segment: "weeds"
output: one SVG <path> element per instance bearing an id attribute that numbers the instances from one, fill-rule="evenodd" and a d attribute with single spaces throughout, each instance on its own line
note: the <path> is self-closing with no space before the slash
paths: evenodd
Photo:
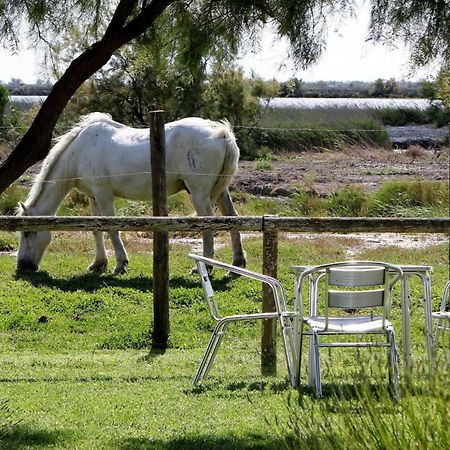
<path id="1" fill-rule="evenodd" d="M 16 212 L 18 206 L 18 202 L 23 198 L 24 194 L 24 189 L 19 187 L 15 184 L 5 190 L 3 194 L 0 197 L 0 214 L 5 215 L 14 215 Z"/>
<path id="2" fill-rule="evenodd" d="M 402 448 L 441 449 L 447 448 L 450 441 L 450 430 L 448 426 L 450 411 L 448 384 L 445 374 L 441 374 L 441 378 L 436 378 L 431 386 L 422 386 L 430 393 L 425 396 L 420 396 L 421 387 L 413 386 L 405 388 L 399 403 L 394 401 L 388 390 L 380 385 L 376 387 L 364 385 L 342 391 L 335 391 L 325 399 L 317 402 L 302 394 L 289 396 L 287 404 L 288 418 L 287 424 L 277 423 L 280 435 L 285 437 L 284 443 L 287 449 L 349 449 L 353 450 Z"/>

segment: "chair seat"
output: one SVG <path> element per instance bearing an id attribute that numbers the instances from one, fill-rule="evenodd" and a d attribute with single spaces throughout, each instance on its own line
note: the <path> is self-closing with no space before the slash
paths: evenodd
<path id="1" fill-rule="evenodd" d="M 387 320 L 384 321 L 384 328 L 382 317 L 378 315 L 371 316 L 370 314 L 366 316 L 350 317 L 337 317 L 329 318 L 327 332 L 335 332 L 352 334 L 365 333 L 375 333 L 384 331 L 387 328 L 391 326 L 390 322 Z M 306 319 L 306 323 L 312 328 L 318 329 L 319 331 L 325 329 L 325 321 L 324 317 L 316 316 L 312 316 Z"/>

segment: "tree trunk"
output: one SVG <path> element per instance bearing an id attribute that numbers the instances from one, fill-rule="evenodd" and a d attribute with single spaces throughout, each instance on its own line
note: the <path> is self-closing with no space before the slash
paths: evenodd
<path id="1" fill-rule="evenodd" d="M 53 129 L 60 115 L 68 102 L 81 85 L 98 70 L 106 64 L 114 52 L 123 45 L 143 33 L 174 0 L 154 0 L 138 14 L 135 18 L 124 25 L 128 17 L 121 7 L 128 1 L 122 0 L 119 5 L 103 39 L 95 43 L 74 60 L 60 79 L 56 82 L 33 122 L 16 147 L 0 167 L 0 194 L 27 170 L 32 165 L 45 157 L 49 153 Z"/>

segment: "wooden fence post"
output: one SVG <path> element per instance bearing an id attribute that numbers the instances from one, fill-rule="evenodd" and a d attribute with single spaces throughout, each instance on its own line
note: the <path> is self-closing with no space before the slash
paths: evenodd
<path id="1" fill-rule="evenodd" d="M 276 375 L 277 370 L 276 359 L 276 319 L 270 319 L 262 321 L 261 354 L 261 373 L 264 375 Z M 278 239 L 278 235 L 277 231 L 264 231 L 263 236 L 263 274 L 277 278 Z M 263 284 L 263 291 L 262 308 L 263 312 L 271 312 L 275 311 L 275 306 L 273 294 L 270 288 L 265 284 Z"/>
<path id="2" fill-rule="evenodd" d="M 168 288 L 169 280 L 169 245 L 168 232 L 162 231 L 153 231 L 153 291 L 154 323 L 152 339 L 154 348 L 167 348 L 170 327 L 169 316 Z M 152 194 L 153 216 L 168 216 L 167 197 L 166 172 L 166 160 L 164 115 L 163 111 L 154 111 L 150 113 L 150 150 L 152 181 Z"/>

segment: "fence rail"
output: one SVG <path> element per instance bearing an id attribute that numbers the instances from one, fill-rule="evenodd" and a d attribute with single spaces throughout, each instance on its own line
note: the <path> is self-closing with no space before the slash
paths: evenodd
<path id="1" fill-rule="evenodd" d="M 354 232 L 401 233 L 411 233 L 450 234 L 450 218 L 370 218 L 366 217 L 356 218 L 345 218 L 323 217 L 318 218 L 298 217 L 254 216 L 224 217 L 220 216 L 190 217 L 181 217 L 173 216 L 163 217 L 141 216 L 137 217 L 71 216 L 0 216 L 0 230 L 7 231 L 92 231 L 96 230 L 109 231 L 155 231 L 178 232 L 199 232 L 210 229 L 217 231 L 252 231 L 259 232 L 272 231 L 295 232 L 329 232 L 350 233 Z"/>

